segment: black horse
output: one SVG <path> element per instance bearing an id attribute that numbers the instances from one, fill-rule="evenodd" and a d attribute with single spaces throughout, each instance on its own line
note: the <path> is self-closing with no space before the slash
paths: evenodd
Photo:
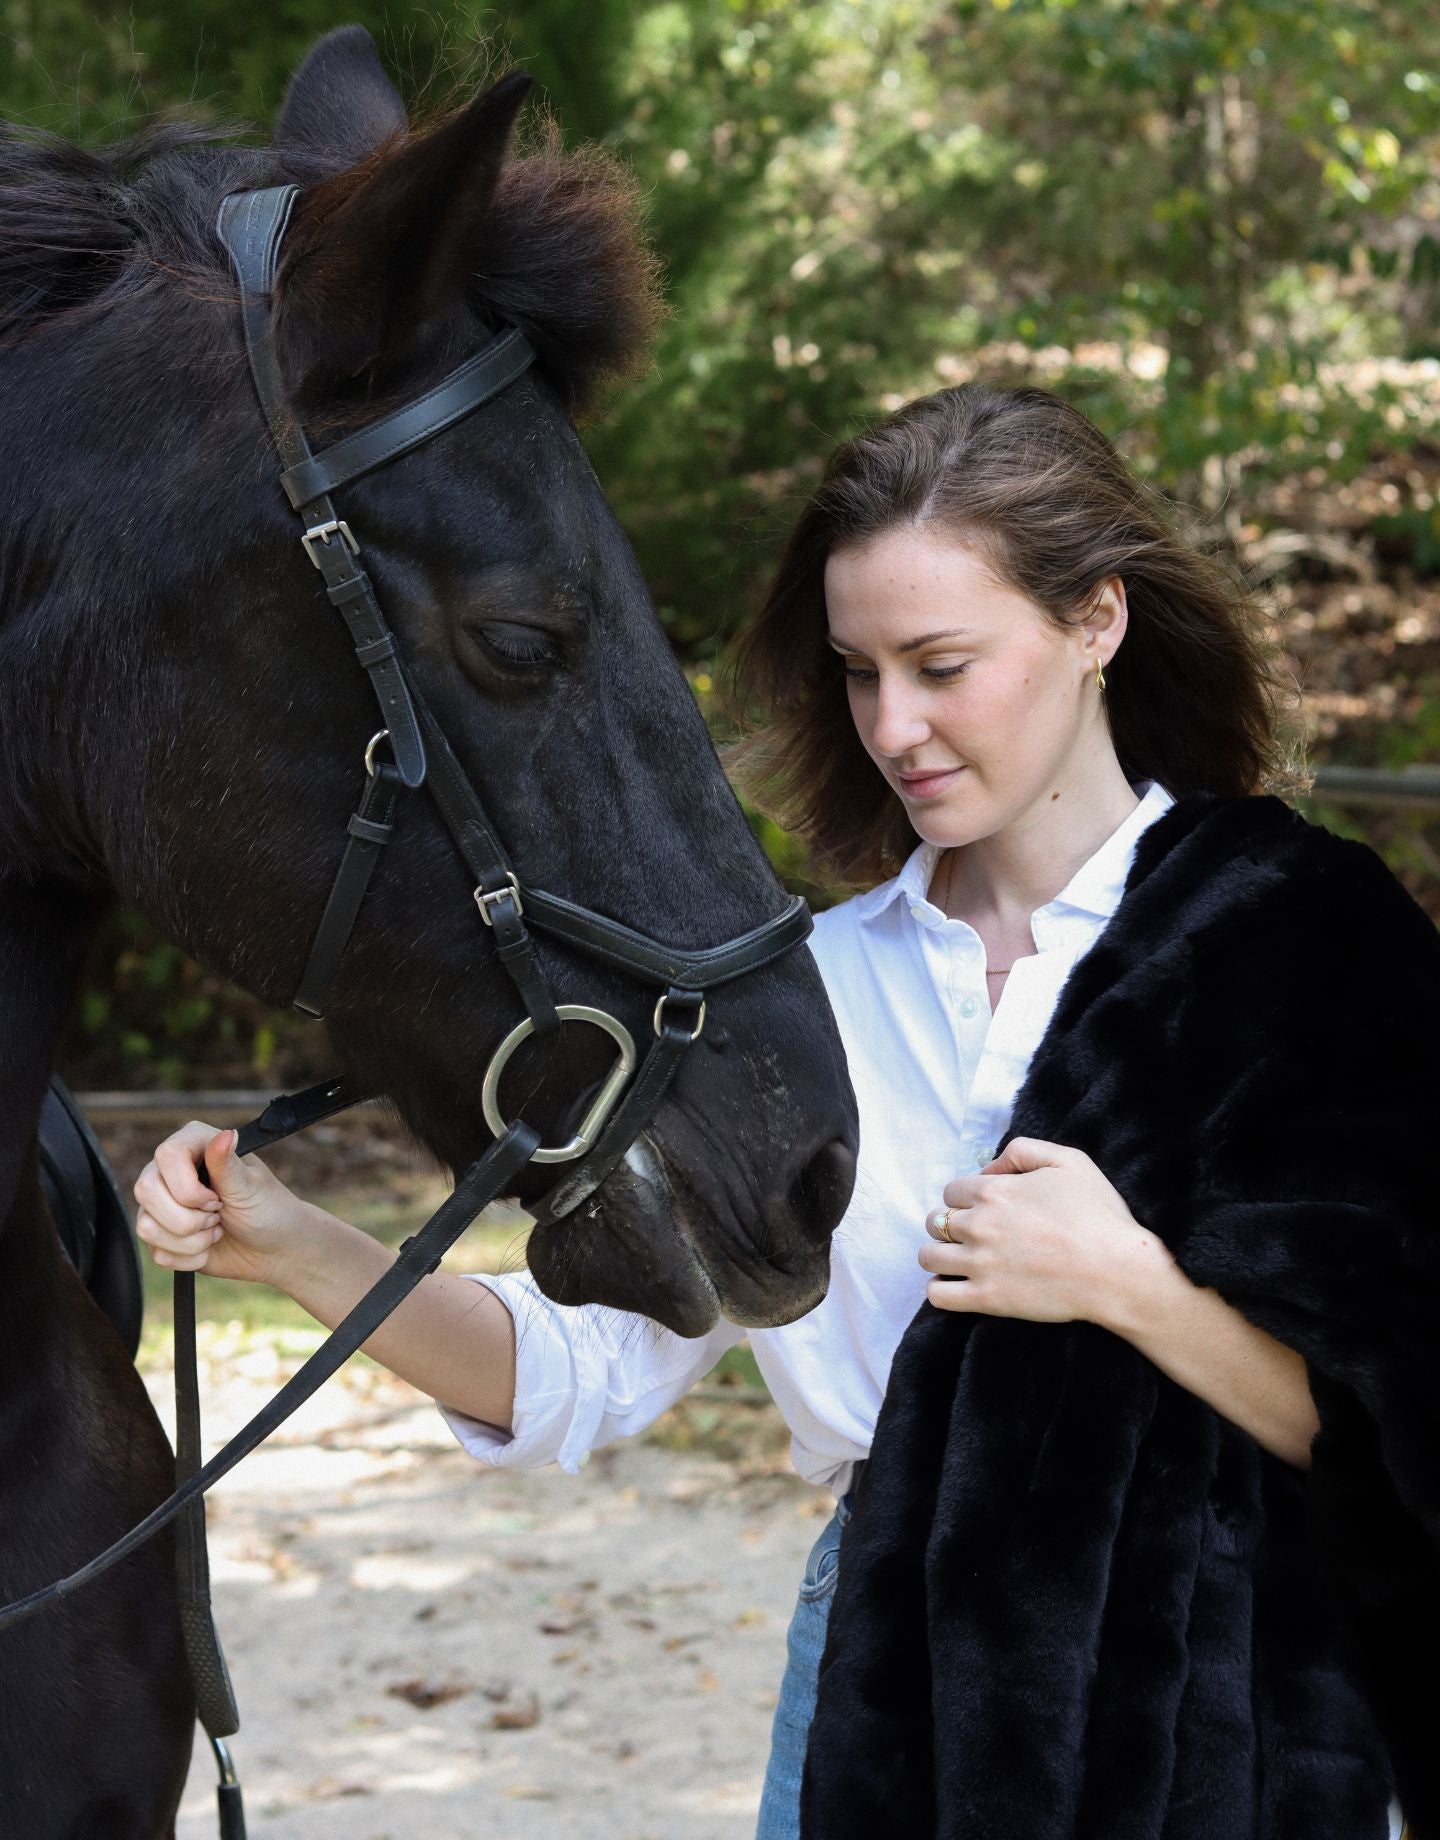
<path id="1" fill-rule="evenodd" d="M 213 228 L 222 195 L 285 181 L 301 186 L 271 307 L 288 395 L 313 435 L 326 440 L 418 394 L 506 322 L 523 328 L 541 361 L 502 397 L 346 492 L 407 664 L 485 799 L 523 878 L 680 946 L 709 946 L 776 913 L 777 885 L 739 810 L 571 423 L 604 379 L 643 352 L 654 289 L 627 187 L 594 156 L 508 150 L 525 83 L 507 78 L 430 130 L 414 133 L 365 33 L 349 28 L 321 40 L 292 81 L 271 148 L 247 148 L 173 124 L 100 152 L 15 132 L 0 144 L 0 814 L 0 1592 L 7 1602 L 87 1559 L 167 1492 L 172 1459 L 123 1347 L 59 1254 L 37 1179 L 36 1119 L 89 939 L 110 901 L 131 902 L 197 957 L 275 1003 L 292 996 L 333 872 L 374 712 L 368 684 L 300 546 L 243 356 L 236 293 Z M 856 1123 L 838 1042 L 813 964 L 803 951 L 713 994 L 709 1019 L 644 1142 L 578 1215 L 536 1231 L 530 1261 L 551 1296 L 638 1309 L 684 1333 L 702 1332 L 719 1311 L 756 1325 L 792 1319 L 823 1295 L 829 1234 L 849 1197 Z M 83 1594 L 0 1637 L 0 1833 L 10 1840 L 156 1840 L 170 1831 L 189 1752 L 192 1706 L 180 1647 L 167 1541 L 158 1540 Z M 383 1091 L 436 1157 L 458 1169 L 487 1144 L 479 1091 L 489 1055 L 518 1015 L 452 843 L 418 795 L 371 890 L 331 993 L 327 1022 L 337 1061 L 358 1087 Z M 552 1138 L 608 1061 L 599 1032 L 577 1028 L 528 1045 L 507 1076 L 506 1106 Z M 605 1007 L 643 1039 L 655 994 L 552 941 L 539 948 L 558 997 Z"/>

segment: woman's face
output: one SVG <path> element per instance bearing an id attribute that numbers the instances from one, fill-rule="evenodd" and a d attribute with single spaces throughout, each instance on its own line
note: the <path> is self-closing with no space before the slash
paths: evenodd
<path id="1" fill-rule="evenodd" d="M 1126 625 L 1124 591 L 1118 580 L 1109 583 L 1094 617 L 1084 625 L 1062 631 L 1025 595 L 996 579 L 978 552 L 932 526 L 902 526 L 830 555 L 825 574 L 829 635 L 846 675 L 850 708 L 861 742 L 905 807 L 915 831 L 927 842 L 953 847 L 992 834 L 1063 790 L 1113 751 L 1094 676 L 1097 658 L 1108 665 Z"/>

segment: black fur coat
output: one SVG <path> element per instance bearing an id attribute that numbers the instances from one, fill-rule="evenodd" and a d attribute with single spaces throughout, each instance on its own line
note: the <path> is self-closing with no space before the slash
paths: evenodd
<path id="1" fill-rule="evenodd" d="M 1440 1840 L 1440 934 L 1372 850 L 1312 825 L 1277 798 L 1182 797 L 1142 834 L 1118 911 L 1072 971 L 1016 1101 L 1009 1133 L 1083 1148 L 1189 1275 L 1304 1355 L 1321 1423 L 1308 1473 L 1284 1464 L 1106 1330 L 946 1313 L 924 1304 L 901 1343 L 853 1518 L 846 1530 L 803 1787 L 804 1840 L 1384 1840 L 1393 1781 L 1417 1840 Z"/>

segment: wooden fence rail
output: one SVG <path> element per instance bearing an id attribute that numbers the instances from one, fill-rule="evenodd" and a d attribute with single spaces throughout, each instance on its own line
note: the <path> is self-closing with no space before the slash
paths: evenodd
<path id="1" fill-rule="evenodd" d="M 1440 765 L 1417 764 L 1398 770 L 1337 766 L 1321 767 L 1314 774 L 1314 797 L 1335 804 L 1369 805 L 1421 809 L 1440 809 Z"/>

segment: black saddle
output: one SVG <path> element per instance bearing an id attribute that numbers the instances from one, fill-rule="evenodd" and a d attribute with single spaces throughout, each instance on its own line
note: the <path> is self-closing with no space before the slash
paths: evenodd
<path id="1" fill-rule="evenodd" d="M 46 1095 L 40 1121 L 39 1144 L 42 1189 L 67 1259 L 115 1326 L 133 1360 L 138 1349 L 143 1315 L 143 1293 L 139 1251 L 114 1173 L 73 1095 L 57 1076 Z"/>

